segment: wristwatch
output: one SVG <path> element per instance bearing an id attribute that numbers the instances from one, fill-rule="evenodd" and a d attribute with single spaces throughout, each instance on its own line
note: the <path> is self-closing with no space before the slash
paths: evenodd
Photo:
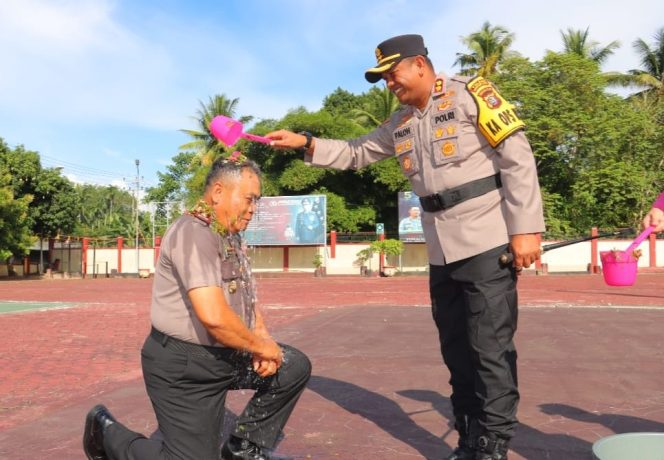
<path id="1" fill-rule="evenodd" d="M 312 141 L 312 137 L 313 137 L 311 133 L 306 131 L 302 131 L 302 132 L 297 133 L 306 137 L 306 141 L 304 145 L 296 150 L 301 153 L 306 153 L 311 146 Z"/>

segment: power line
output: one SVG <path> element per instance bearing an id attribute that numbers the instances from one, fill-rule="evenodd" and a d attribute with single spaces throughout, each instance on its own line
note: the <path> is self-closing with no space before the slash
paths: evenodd
<path id="1" fill-rule="evenodd" d="M 70 169 L 76 172 L 94 176 L 103 176 L 115 178 L 121 177 L 125 177 L 129 174 L 114 171 L 110 171 L 86 166 L 63 160 L 44 155 L 40 155 L 42 159 L 46 160 L 45 163 L 50 163 L 56 167 L 60 166 L 64 169 Z"/>

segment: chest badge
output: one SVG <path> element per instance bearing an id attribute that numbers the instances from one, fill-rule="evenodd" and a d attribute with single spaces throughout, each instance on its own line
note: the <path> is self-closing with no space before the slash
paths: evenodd
<path id="1" fill-rule="evenodd" d="M 443 143 L 441 147 L 441 151 L 444 157 L 449 157 L 455 154 L 456 150 L 455 144 L 452 142 L 447 141 Z"/>
<path id="2" fill-rule="evenodd" d="M 403 159 L 402 163 L 403 169 L 407 172 L 409 172 L 412 168 L 412 161 L 409 155 L 406 155 Z"/>

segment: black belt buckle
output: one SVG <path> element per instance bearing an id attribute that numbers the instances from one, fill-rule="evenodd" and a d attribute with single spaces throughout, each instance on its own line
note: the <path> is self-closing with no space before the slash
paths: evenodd
<path id="1" fill-rule="evenodd" d="M 430 196 L 430 197 L 432 201 L 432 208 L 436 211 L 445 209 L 445 207 L 442 198 L 440 194 L 437 193 Z"/>
<path id="2" fill-rule="evenodd" d="M 445 206 L 441 196 L 437 193 L 421 198 L 420 199 L 420 203 L 424 211 L 429 212 L 434 212 L 445 209 Z"/>

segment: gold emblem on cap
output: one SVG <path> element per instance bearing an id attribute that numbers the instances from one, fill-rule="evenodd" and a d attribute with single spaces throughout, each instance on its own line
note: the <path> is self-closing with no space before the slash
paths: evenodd
<path id="1" fill-rule="evenodd" d="M 383 55 L 381 50 L 379 49 L 381 48 L 376 48 L 375 53 L 376 58 L 379 63 L 383 58 Z"/>

